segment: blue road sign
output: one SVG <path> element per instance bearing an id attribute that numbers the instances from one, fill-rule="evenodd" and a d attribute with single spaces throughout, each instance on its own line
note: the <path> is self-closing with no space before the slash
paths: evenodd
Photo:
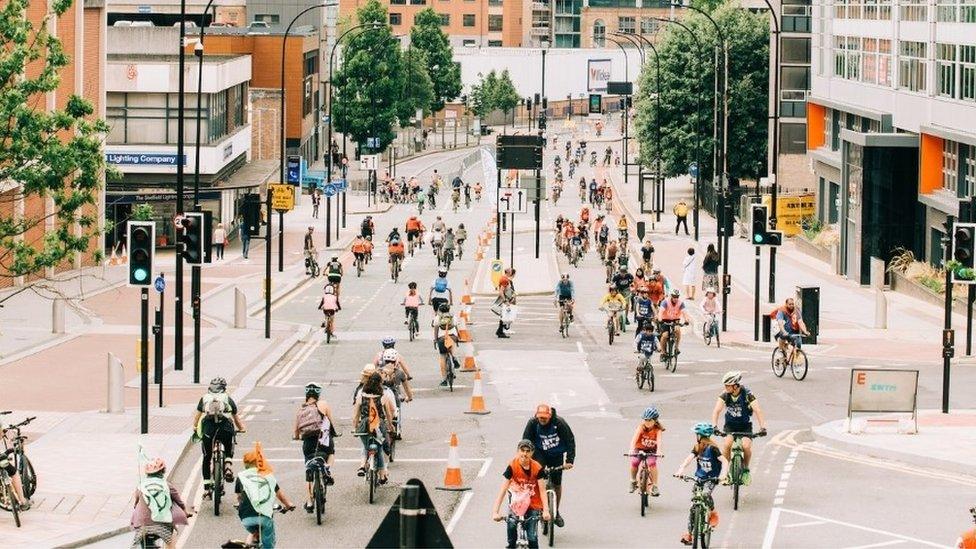
<path id="1" fill-rule="evenodd" d="M 346 191 L 348 187 L 348 181 L 344 179 L 337 179 L 331 183 L 336 187 L 338 191 Z"/>
<path id="2" fill-rule="evenodd" d="M 699 171 L 698 166 L 696 162 L 691 162 L 688 168 L 689 174 L 692 178 L 697 178 L 698 176 Z"/>
<path id="3" fill-rule="evenodd" d="M 162 293 L 165 289 L 166 283 L 165 285 L 165 280 L 162 276 L 158 276 L 154 281 L 154 287 L 157 292 Z"/>
<path id="4" fill-rule="evenodd" d="M 323 191 L 326 196 L 329 197 L 335 196 L 339 192 L 337 188 L 334 184 L 330 183 L 330 184 L 325 185 Z"/>

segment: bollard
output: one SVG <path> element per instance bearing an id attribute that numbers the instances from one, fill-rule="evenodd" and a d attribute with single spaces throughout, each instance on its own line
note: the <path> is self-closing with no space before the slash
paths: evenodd
<path id="1" fill-rule="evenodd" d="M 52 302 L 52 333 L 57 334 L 65 334 L 65 307 L 63 299 L 54 299 Z"/>
<path id="2" fill-rule="evenodd" d="M 247 303 L 243 291 L 236 287 L 234 289 L 235 294 L 234 305 L 234 328 L 245 329 L 247 326 Z"/>
<path id="3" fill-rule="evenodd" d="M 124 372 L 122 363 L 113 353 L 109 352 L 107 362 L 108 369 L 107 376 L 108 381 L 107 396 L 107 413 L 124 413 Z"/>
<path id="4" fill-rule="evenodd" d="M 882 289 L 876 287 L 875 292 L 876 301 L 875 306 L 875 318 L 874 327 L 877 329 L 887 329 L 887 299 Z"/>
<path id="5" fill-rule="evenodd" d="M 767 304 L 765 308 L 761 310 L 762 317 L 761 320 L 761 340 L 767 343 L 771 341 L 771 328 L 772 320 L 767 312 L 771 310 L 771 305 Z"/>
<path id="6" fill-rule="evenodd" d="M 419 491 L 419 486 L 407 484 L 401 488 L 399 525 L 400 541 L 399 546 L 402 548 L 413 548 L 418 547 L 418 541 Z"/>

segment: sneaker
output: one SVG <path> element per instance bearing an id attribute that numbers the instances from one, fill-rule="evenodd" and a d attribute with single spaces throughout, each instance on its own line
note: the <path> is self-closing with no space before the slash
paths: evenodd
<path id="1" fill-rule="evenodd" d="M 630 483 L 630 486 L 629 493 L 634 493 L 637 489 L 638 485 L 636 481 L 632 480 Z"/>
<path id="2" fill-rule="evenodd" d="M 224 478 L 224 481 L 229 483 L 235 481 L 235 475 L 233 471 L 231 462 L 227 459 L 224 464 L 224 470 L 223 474 Z"/>
<path id="3" fill-rule="evenodd" d="M 719 523 L 719 515 L 716 511 L 712 510 L 709 514 L 708 521 L 709 525 L 714 529 L 718 527 Z"/>
<path id="4" fill-rule="evenodd" d="M 203 500 L 212 500 L 212 490 L 209 488 L 205 488 L 202 497 Z"/>
<path id="5" fill-rule="evenodd" d="M 20 512 L 21 511 L 26 511 L 30 510 L 33 504 L 33 500 L 27 499 L 19 505 Z"/>
<path id="6" fill-rule="evenodd" d="M 441 381 L 439 385 L 441 387 L 447 387 L 448 385 L 448 383 L 446 379 Z"/>
<path id="7" fill-rule="evenodd" d="M 565 523 L 563 518 L 560 513 L 559 515 L 557 512 L 556 518 L 555 516 L 554 522 L 557 527 L 563 527 Z"/>
<path id="8" fill-rule="evenodd" d="M 361 477 L 365 477 L 366 470 L 365 466 L 360 466 L 357 470 L 357 476 Z"/>
<path id="9" fill-rule="evenodd" d="M 306 512 L 310 514 L 314 511 L 314 505 L 312 501 L 308 501 L 304 503 L 303 507 Z"/>
<path id="10" fill-rule="evenodd" d="M 680 540 L 683 545 L 692 545 L 692 537 L 690 533 L 685 533 L 681 538 Z"/>
<path id="11" fill-rule="evenodd" d="M 651 493 L 650 491 L 652 497 L 658 497 L 660 494 L 659 490 L 657 486 L 658 485 L 652 485 L 651 489 Z"/>
<path id="12" fill-rule="evenodd" d="M 749 470 L 748 469 L 744 469 L 741 476 L 742 483 L 745 487 L 751 484 L 751 475 Z"/>

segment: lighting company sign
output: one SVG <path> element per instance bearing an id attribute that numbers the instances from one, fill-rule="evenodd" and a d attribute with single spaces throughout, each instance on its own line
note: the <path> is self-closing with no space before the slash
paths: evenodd
<path id="1" fill-rule="evenodd" d="M 177 154 L 153 153 L 106 153 L 106 162 L 110 164 L 121 165 L 141 165 L 164 166 L 177 166 Z M 182 164 L 186 166 L 186 155 L 183 155 Z"/>
<path id="2" fill-rule="evenodd" d="M 588 59 L 587 80 L 588 92 L 605 92 L 607 88 L 607 84 L 611 78 L 611 73 L 612 59 Z"/>

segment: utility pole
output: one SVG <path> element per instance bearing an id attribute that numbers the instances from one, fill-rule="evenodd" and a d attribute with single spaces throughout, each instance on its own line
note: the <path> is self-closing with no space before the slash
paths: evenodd
<path id="1" fill-rule="evenodd" d="M 180 8 L 178 70 L 177 140 L 176 179 L 176 213 L 178 218 L 182 218 L 184 213 L 185 143 L 185 93 L 186 29 L 185 21 L 186 13 L 186 0 L 180 0 Z M 183 261 L 183 236 L 181 228 L 174 225 L 176 251 L 174 341 L 174 369 L 180 372 L 183 368 L 183 296 L 184 292 Z"/>

